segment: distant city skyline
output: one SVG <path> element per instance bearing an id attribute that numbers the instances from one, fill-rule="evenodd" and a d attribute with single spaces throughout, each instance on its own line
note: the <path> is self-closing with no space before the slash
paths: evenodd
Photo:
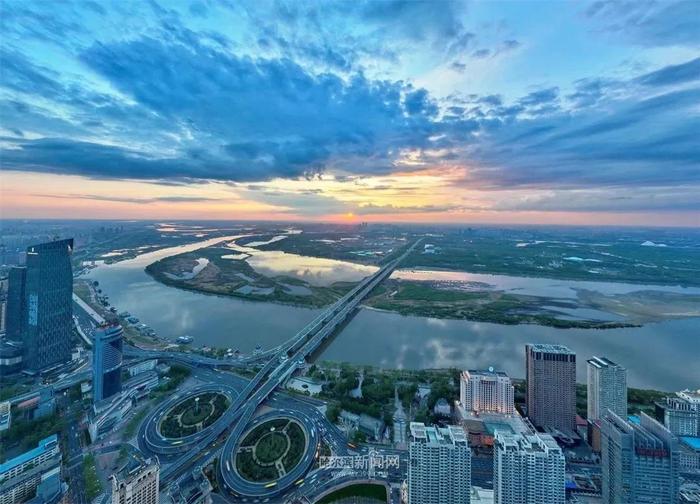
<path id="1" fill-rule="evenodd" d="M 193 0 L 138 2 L 30 2 L 7 0 L 3 1 L 0 91 L 0 212 L 4 218 L 226 219 L 355 222 L 445 222 L 452 223 L 700 226 L 700 111 L 700 20 L 695 2 L 508 2 L 424 1 L 312 2 L 242 2 Z"/>

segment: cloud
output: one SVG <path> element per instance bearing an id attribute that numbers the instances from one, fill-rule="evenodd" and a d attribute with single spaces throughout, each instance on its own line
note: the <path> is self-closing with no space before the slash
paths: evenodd
<path id="1" fill-rule="evenodd" d="M 694 108 L 700 99 L 700 89 L 686 89 L 647 97 L 631 96 L 625 99 L 606 99 L 597 106 L 575 112 L 564 111 L 509 123 L 507 127 L 494 127 L 470 153 L 475 166 L 471 171 L 471 183 L 479 183 L 496 187 L 592 187 L 597 185 L 623 187 L 643 187 L 677 184 L 680 180 L 685 184 L 700 184 L 700 151 L 696 141 L 700 120 Z"/>
<path id="2" fill-rule="evenodd" d="M 651 86 L 662 86 L 680 84 L 688 82 L 700 80 L 700 58 L 695 59 L 678 65 L 670 65 L 656 71 L 641 76 L 637 80 L 640 84 Z"/>
<path id="3" fill-rule="evenodd" d="M 59 173 L 76 173 L 94 177 L 135 178 L 185 177 L 225 180 L 265 180 L 276 177 L 296 177 L 317 174 L 330 167 L 352 171 L 388 172 L 392 169 L 393 153 L 404 147 L 427 147 L 437 107 L 425 90 L 407 88 L 402 82 L 372 81 L 358 74 L 345 81 L 332 74 L 311 74 L 290 60 L 238 57 L 196 41 L 141 39 L 111 44 L 96 43 L 80 55 L 83 62 L 136 104 L 124 109 L 110 102 L 105 105 L 107 118 L 123 121 L 122 130 L 138 116 L 145 116 L 150 127 L 160 120 L 160 135 L 154 150 L 119 146 L 119 142 L 102 143 L 61 138 L 43 139 L 18 142 L 3 154 L 2 166 L 6 169 L 30 169 Z M 54 94 L 65 91 L 65 87 L 38 78 L 32 91 L 38 94 Z M 34 68 L 25 71 L 13 70 L 16 78 L 8 81 L 10 88 L 19 87 L 33 76 L 22 77 Z M 89 101 L 79 91 L 76 106 L 87 106 Z"/>
<path id="4" fill-rule="evenodd" d="M 557 100 L 559 95 L 559 89 L 556 87 L 552 87 L 531 92 L 519 100 L 518 104 L 528 107 L 533 106 L 539 106 L 544 104 L 548 104 Z"/>
<path id="5" fill-rule="evenodd" d="M 655 212 L 700 211 L 700 199 L 698 195 L 698 187 L 661 186 L 652 188 L 641 188 L 621 194 L 618 187 L 587 189 L 549 191 L 521 196 L 510 195 L 507 199 L 498 202 L 492 209 L 500 211 L 507 211 L 600 212 Z"/>
<path id="6" fill-rule="evenodd" d="M 645 1 L 629 1 L 604 0 L 592 2 L 585 13 L 587 17 L 601 26 L 602 30 L 612 33 L 636 44 L 649 47 L 658 46 L 681 46 L 696 47 L 700 46 L 700 17 L 698 13 L 698 4 L 696 0 L 670 0 L 661 2 Z"/>
<path id="7" fill-rule="evenodd" d="M 700 150 L 697 146 L 700 58 L 678 62 L 686 48 L 663 49 L 674 64 L 660 68 L 591 75 L 569 83 L 546 78 L 536 88 L 516 83 L 477 94 L 470 87 L 471 69 L 494 68 L 509 72 L 504 54 L 525 55 L 538 41 L 516 35 L 500 23 L 485 36 L 483 26 L 467 26 L 467 3 L 414 1 L 304 3 L 287 1 L 243 5 L 222 1 L 196 0 L 179 4 L 148 2 L 129 18 L 122 4 L 67 2 L 64 9 L 42 8 L 42 3 L 8 2 L 10 12 L 0 22 L 10 42 L 0 48 L 0 116 L 4 121 L 0 141 L 0 168 L 114 179 L 140 179 L 174 186 L 215 181 L 243 187 L 281 208 L 319 214 L 358 211 L 359 207 L 311 190 L 294 194 L 252 189 L 271 179 L 316 179 L 329 172 L 339 181 L 428 169 L 440 174 L 455 167 L 468 175 L 457 182 L 457 189 L 509 190 L 521 188 L 592 191 L 596 188 L 650 188 L 700 184 Z M 689 16 L 687 2 L 598 3 L 584 13 L 593 28 L 647 46 L 697 46 L 697 17 Z M 418 87 L 405 77 L 435 67 L 465 88 L 444 97 Z M 365 205 L 379 213 L 436 208 L 398 205 Z M 108 30 L 114 19 L 124 19 L 118 30 Z M 547 207 L 546 198 L 530 204 Z"/>
<path id="8" fill-rule="evenodd" d="M 83 194 L 69 194 L 65 195 L 45 194 L 35 194 L 31 195 L 46 198 L 76 200 L 88 200 L 123 203 L 147 204 L 163 202 L 170 203 L 195 203 L 213 201 L 224 201 L 220 198 L 215 198 L 196 196 L 167 196 L 142 198 L 136 197 L 123 197 L 103 195 Z"/>
<path id="9" fill-rule="evenodd" d="M 393 214 L 436 213 L 440 213 L 458 211 L 462 209 L 462 207 L 458 205 L 413 205 L 409 206 L 389 205 L 380 205 L 366 204 L 364 205 L 360 205 L 352 212 L 361 215 Z"/>

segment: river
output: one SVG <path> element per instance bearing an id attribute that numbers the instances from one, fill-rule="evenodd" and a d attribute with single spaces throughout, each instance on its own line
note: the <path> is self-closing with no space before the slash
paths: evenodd
<path id="1" fill-rule="evenodd" d="M 494 367 L 517 377 L 524 377 L 524 345 L 528 342 L 554 342 L 568 345 L 578 354 L 578 381 L 585 382 L 586 359 L 593 355 L 605 356 L 627 367 L 629 385 L 637 387 L 671 390 L 700 387 L 700 319 L 670 320 L 637 328 L 601 330 L 563 329 L 531 325 L 510 326 L 459 320 L 446 320 L 406 316 L 362 308 L 351 322 L 322 355 L 322 359 L 404 368 L 454 367 L 468 369 Z M 264 303 L 197 293 L 166 286 L 152 279 L 144 270 L 145 266 L 164 257 L 235 239 L 240 236 L 227 236 L 144 254 L 136 258 L 94 268 L 86 276 L 97 281 L 117 310 L 130 312 L 162 335 L 172 339 L 184 335 L 193 336 L 195 345 L 208 345 L 250 352 L 258 345 L 267 348 L 281 343 L 312 319 L 320 310 Z M 314 271 L 316 259 L 304 257 L 305 278 L 317 278 L 320 284 L 324 275 L 343 275 L 357 266 L 337 261 L 338 272 L 328 260 L 318 259 L 319 271 Z M 616 284 L 589 282 L 602 290 L 619 288 Z M 513 277 L 512 284 L 528 283 L 532 280 Z M 568 281 L 556 280 L 557 289 L 567 288 Z"/>

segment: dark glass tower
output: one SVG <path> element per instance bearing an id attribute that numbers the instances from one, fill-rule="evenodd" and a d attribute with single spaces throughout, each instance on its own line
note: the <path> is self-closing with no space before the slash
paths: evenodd
<path id="1" fill-rule="evenodd" d="M 26 267 L 13 267 L 9 269 L 8 282 L 8 292 L 6 310 L 6 338 L 13 341 L 22 341 L 22 322 L 26 316 L 26 301 L 25 297 L 26 271 Z"/>
<path id="2" fill-rule="evenodd" d="M 24 363 L 26 370 L 37 371 L 70 360 L 71 355 L 72 313 L 72 275 L 71 256 L 73 248 L 73 239 L 66 239 L 27 247 L 25 291 L 25 304 L 26 314 L 22 321 L 22 338 L 24 345 Z"/>
<path id="3" fill-rule="evenodd" d="M 576 354 L 565 346 L 550 344 L 526 344 L 527 416 L 536 427 L 546 429 L 555 429 L 567 434 L 575 432 L 576 423 Z"/>
<path id="4" fill-rule="evenodd" d="M 119 324 L 103 325 L 95 330 L 93 344 L 93 399 L 95 403 L 113 396 L 121 391 L 121 373 L 122 361 L 123 329 Z"/>

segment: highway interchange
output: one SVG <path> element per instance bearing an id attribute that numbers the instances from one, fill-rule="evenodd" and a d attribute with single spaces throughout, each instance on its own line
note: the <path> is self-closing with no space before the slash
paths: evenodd
<path id="1" fill-rule="evenodd" d="M 195 379 L 208 384 L 179 392 L 149 414 L 141 424 L 137 438 L 139 449 L 147 455 L 157 455 L 161 463 L 161 487 L 178 482 L 215 456 L 219 457 L 219 480 L 226 491 L 226 498 L 233 502 L 267 502 L 271 499 L 291 501 L 313 501 L 314 497 L 337 485 L 361 477 L 352 472 L 329 468 L 321 468 L 307 473 L 318 454 L 318 445 L 322 438 L 334 455 L 364 455 L 369 450 L 364 446 L 351 450 L 343 433 L 328 421 L 319 408 L 321 402 L 292 396 L 276 391 L 298 369 L 303 366 L 320 346 L 334 336 L 367 295 L 392 272 L 420 241 L 416 241 L 402 254 L 365 279 L 282 345 L 250 358 L 236 361 L 217 359 L 189 353 L 143 350 L 125 345 L 124 357 L 139 360 L 154 358 L 173 360 L 191 367 Z M 272 484 L 252 483 L 239 476 L 232 464 L 235 450 L 243 436 L 251 427 L 271 415 L 283 415 L 298 420 L 307 434 L 307 448 L 299 464 L 287 474 Z M 218 420 L 198 433 L 181 439 L 167 439 L 162 436 L 157 427 L 163 414 L 182 400 L 204 391 L 219 391 L 232 397 L 231 405 Z M 375 476 L 398 484 L 406 473 L 407 453 L 377 446 L 379 454 L 399 456 L 401 467 Z M 221 368 L 249 368 L 264 358 L 268 360 L 251 380 L 226 372 Z M 76 321 L 85 329 L 83 317 L 87 315 L 84 311 Z M 61 383 L 73 383 L 77 376 L 70 376 Z M 262 405 L 274 411 L 260 413 Z"/>

